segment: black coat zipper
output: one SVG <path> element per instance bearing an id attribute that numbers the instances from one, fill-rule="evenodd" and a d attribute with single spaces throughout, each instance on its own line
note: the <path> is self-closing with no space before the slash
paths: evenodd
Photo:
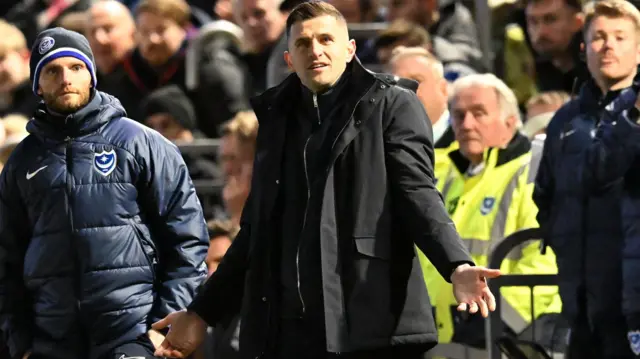
<path id="1" fill-rule="evenodd" d="M 310 196 L 310 182 L 308 174 L 306 155 L 307 151 L 307 146 L 313 135 L 313 131 L 306 140 L 303 151 L 303 157 L 305 176 L 307 187 L 307 201 L 305 206 L 303 222 L 301 233 L 301 237 L 306 225 Z M 296 253 L 296 264 L 297 288 L 303 315 L 305 312 L 305 304 L 303 298 L 301 289 L 300 274 L 299 259 L 301 238 L 298 240 L 298 245 Z M 317 94 L 314 93 L 313 98 L 313 102 L 319 126 L 321 123 L 321 118 L 320 111 L 317 99 Z M 369 90 L 363 94 L 356 103 L 351 112 L 349 119 L 352 118 L 359 104 Z M 342 128 L 332 144 L 332 149 L 350 122 L 346 121 L 345 125 Z"/>
<path id="2" fill-rule="evenodd" d="M 305 313 L 306 309 L 301 289 L 300 270 L 299 266 L 300 252 L 300 248 L 304 231 L 306 225 L 310 196 L 310 183 L 307 165 L 307 150 L 308 144 L 313 135 L 313 129 L 305 143 L 303 150 L 303 160 L 307 192 L 307 199 L 303 216 L 303 222 L 296 252 L 296 267 L 297 289 L 303 315 Z M 321 118 L 317 98 L 317 94 L 313 93 L 313 103 L 317 118 L 318 124 L 319 126 L 321 123 Z"/>

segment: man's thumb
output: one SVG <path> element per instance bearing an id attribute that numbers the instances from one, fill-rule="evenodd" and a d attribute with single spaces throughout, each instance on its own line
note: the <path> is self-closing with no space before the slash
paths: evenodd
<path id="1" fill-rule="evenodd" d="M 481 275 L 487 278 L 495 278 L 500 276 L 501 274 L 500 270 L 496 269 L 493 269 L 483 268 Z"/>

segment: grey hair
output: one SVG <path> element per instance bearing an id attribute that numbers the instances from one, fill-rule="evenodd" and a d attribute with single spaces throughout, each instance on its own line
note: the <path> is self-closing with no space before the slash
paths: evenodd
<path id="1" fill-rule="evenodd" d="M 449 99 L 452 101 L 459 92 L 470 87 L 475 86 L 494 89 L 498 96 L 498 102 L 501 114 L 501 118 L 503 121 L 512 116 L 516 119 L 516 129 L 520 129 L 523 125 L 517 99 L 513 92 L 504 82 L 494 75 L 489 73 L 483 74 L 473 74 L 462 77 L 456 80 L 452 85 Z"/>

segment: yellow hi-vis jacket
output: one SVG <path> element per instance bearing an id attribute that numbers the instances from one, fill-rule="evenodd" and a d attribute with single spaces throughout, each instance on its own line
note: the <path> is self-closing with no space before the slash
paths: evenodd
<path id="1" fill-rule="evenodd" d="M 436 180 L 436 188 L 442 193 L 446 190 L 444 185 L 451 185 L 445 180 L 453 173 L 454 169 L 453 163 L 448 153 L 458 149 L 458 143 L 455 139 L 452 128 L 450 126 L 442 137 L 434 146 L 434 177 Z M 441 283 L 446 283 L 439 273 L 417 246 L 416 250 L 422 269 L 424 278 L 428 288 L 432 306 L 435 308 L 435 304 L 436 292 L 430 291 L 442 287 Z"/>
<path id="2" fill-rule="evenodd" d="M 488 255 L 498 242 L 513 233 L 524 229 L 539 227 L 536 220 L 537 208 L 532 199 L 534 173 L 529 172 L 531 159 L 531 143 L 523 135 L 517 134 L 506 149 L 488 149 L 484 155 L 484 169 L 479 173 L 470 177 L 465 174 L 469 166 L 468 160 L 464 159 L 459 150 L 449 153 L 456 171 L 445 180 L 449 183 L 447 192 L 443 194 L 446 205 L 461 237 L 468 247 L 475 263 L 480 266 L 488 266 Z M 501 270 L 503 274 L 557 274 L 555 255 L 550 251 L 545 255 L 540 254 L 539 243 L 533 242 L 513 250 L 502 263 Z M 531 293 L 528 287 L 509 287 L 502 289 L 502 320 L 518 334 L 531 322 Z M 439 330 L 439 341 L 443 343 L 450 342 L 455 329 L 454 309 L 456 302 L 451 284 L 441 279 L 437 283 L 433 280 L 426 280 L 429 293 L 432 285 L 435 295 L 436 320 Z M 536 287 L 534 299 L 535 316 L 545 313 L 559 313 L 562 309 L 557 287 Z"/>

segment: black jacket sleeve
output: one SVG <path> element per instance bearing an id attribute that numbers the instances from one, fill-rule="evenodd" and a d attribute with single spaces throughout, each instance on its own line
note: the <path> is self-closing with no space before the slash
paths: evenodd
<path id="1" fill-rule="evenodd" d="M 0 331 L 2 335 L 2 340 L 7 344 L 12 358 L 20 358 L 29 348 L 31 344 L 31 327 L 33 319 L 30 309 L 30 303 L 27 290 L 22 279 L 23 275 L 24 260 L 30 237 L 27 231 L 29 227 L 28 220 L 20 199 L 18 189 L 14 179 L 14 169 L 8 164 L 0 175 Z"/>
<path id="2" fill-rule="evenodd" d="M 201 205 L 183 159 L 176 147 L 156 133 L 148 132 L 149 145 L 143 168 L 144 173 L 141 192 L 145 193 L 143 207 L 144 212 L 151 215 L 153 240 L 158 252 L 158 264 L 156 272 L 157 282 L 155 303 L 149 320 L 154 322 L 173 312 L 186 308 L 194 296 L 198 287 L 206 279 L 207 271 L 205 262 L 209 241 L 207 229 Z"/>
<path id="3" fill-rule="evenodd" d="M 253 200 L 250 194 L 244 207 L 241 222 L 241 229 L 233 241 L 215 272 L 211 275 L 198 295 L 189 306 L 188 310 L 194 312 L 210 325 L 215 327 L 227 314 L 239 312 L 244 292 L 245 275 L 248 267 L 251 230 L 248 217 L 252 207 Z"/>
<path id="4" fill-rule="evenodd" d="M 453 271 L 459 264 L 466 263 L 473 264 L 472 260 L 444 206 L 442 196 L 435 187 L 433 170 L 434 154 L 430 122 L 422 105 L 415 94 L 406 90 L 401 90 L 392 103 L 389 114 L 390 120 L 385 130 L 385 153 L 388 176 L 395 210 L 401 212 L 402 227 L 434 265 L 445 280 L 449 281 Z"/>

